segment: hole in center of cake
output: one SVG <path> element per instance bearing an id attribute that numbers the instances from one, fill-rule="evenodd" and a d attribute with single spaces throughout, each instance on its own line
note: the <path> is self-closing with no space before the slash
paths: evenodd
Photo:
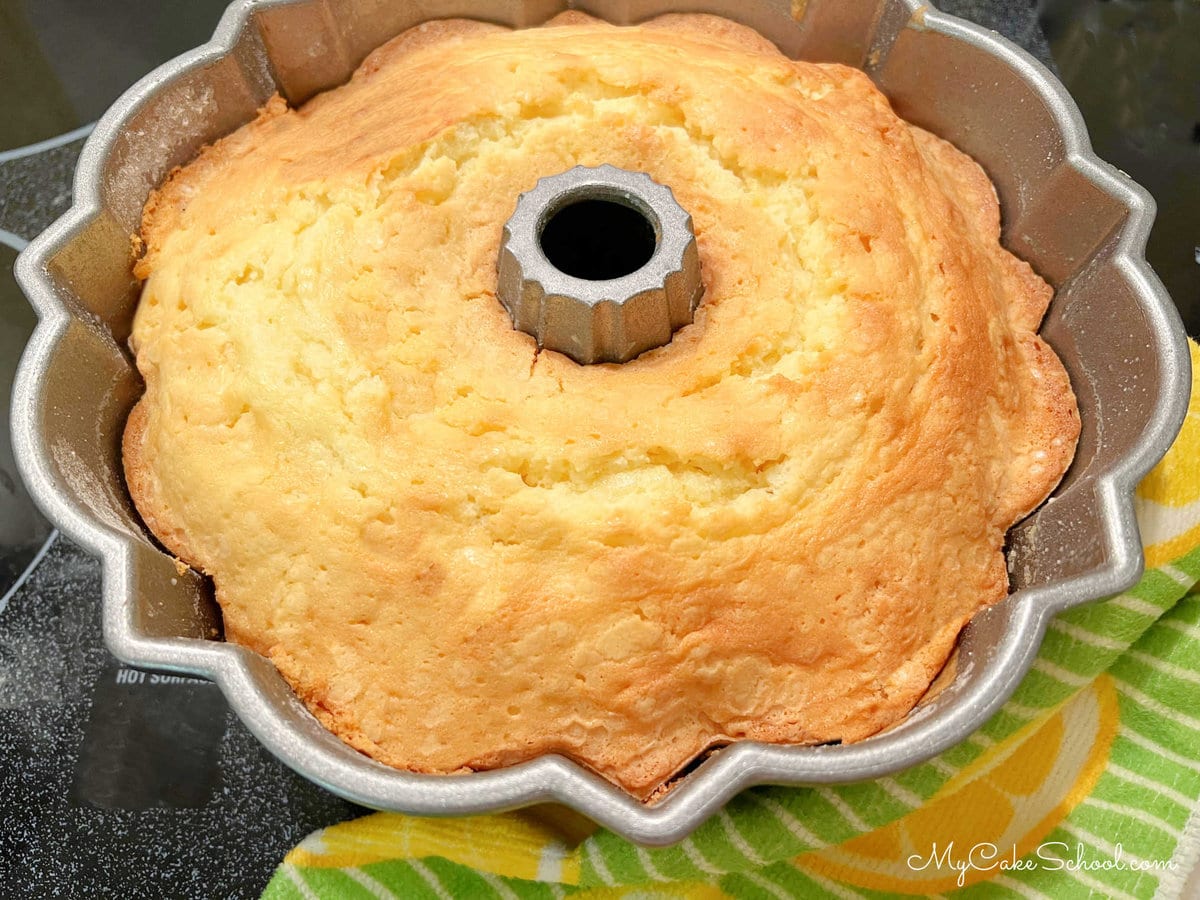
<path id="1" fill-rule="evenodd" d="M 539 237 L 541 249 L 551 264 L 564 273 L 577 278 L 599 281 L 619 278 L 637 271 L 651 259 L 657 246 L 656 230 L 648 217 L 633 207 L 615 200 L 588 198 L 565 205 L 548 218 Z"/>

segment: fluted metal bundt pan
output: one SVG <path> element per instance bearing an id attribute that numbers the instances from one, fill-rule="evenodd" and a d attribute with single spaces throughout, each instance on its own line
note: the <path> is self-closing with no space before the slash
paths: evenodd
<path id="1" fill-rule="evenodd" d="M 236 713 L 269 749 L 306 777 L 367 806 L 433 815 L 469 814 L 557 799 L 637 842 L 662 845 L 684 837 L 739 790 L 757 783 L 836 783 L 872 778 L 916 764 L 962 740 L 999 708 L 1032 663 L 1048 620 L 1061 610 L 1125 589 L 1138 578 L 1143 562 L 1131 499 L 1136 483 L 1166 451 L 1184 417 L 1189 379 L 1188 353 L 1178 316 L 1143 255 L 1155 208 L 1149 194 L 1093 155 L 1078 111 L 1062 86 L 1035 60 L 999 36 L 910 0 L 587 0 L 570 4 L 620 24 L 671 11 L 716 12 L 754 27 L 790 55 L 865 67 L 904 117 L 954 142 L 981 162 L 999 188 L 1004 217 L 1004 242 L 1058 288 L 1042 332 L 1071 372 L 1084 426 L 1076 461 L 1055 496 L 1011 534 L 1012 597 L 976 617 L 963 635 L 955 680 L 897 728 L 846 746 L 790 747 L 741 742 L 712 753 L 659 802 L 645 806 L 579 765 L 553 755 L 496 771 L 456 776 L 423 776 L 390 769 L 360 754 L 318 725 L 266 658 L 219 639 L 219 614 L 205 579 L 177 567 L 145 534 L 125 489 L 119 455 L 121 428 L 142 387 L 125 346 L 139 289 L 131 274 L 132 242 L 148 192 L 202 146 L 246 122 L 277 91 L 295 104 L 344 81 L 369 51 L 419 20 L 453 16 L 482 18 L 518 27 L 536 25 L 567 6 L 562 0 L 294 0 L 239 0 L 228 10 L 211 42 L 155 70 L 127 92 L 100 121 L 79 158 L 73 209 L 28 246 L 16 265 L 18 278 L 41 319 L 17 372 L 12 415 L 16 452 L 31 493 L 61 530 L 103 560 L 104 630 L 111 651 L 129 664 L 203 676 L 218 682 Z"/>

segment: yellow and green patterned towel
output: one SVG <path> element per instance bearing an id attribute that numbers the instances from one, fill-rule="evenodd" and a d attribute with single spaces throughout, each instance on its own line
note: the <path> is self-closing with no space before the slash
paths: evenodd
<path id="1" fill-rule="evenodd" d="M 635 897 L 848 898 L 943 894 L 991 898 L 1177 898 L 1200 853 L 1200 593 L 1193 592 L 1200 577 L 1200 391 L 1194 384 L 1189 418 L 1174 448 L 1138 489 L 1138 514 L 1146 547 L 1147 573 L 1128 593 L 1066 613 L 1052 623 L 1033 669 L 1009 703 L 974 736 L 929 762 L 878 781 L 831 788 L 758 788 L 744 792 L 682 844 L 660 850 L 641 849 L 556 806 L 464 819 L 423 819 L 380 813 L 318 831 L 289 854 L 265 890 L 267 900 L 327 898 L 631 898 Z M 1192 345 L 1193 367 L 1200 371 L 1200 350 Z"/>

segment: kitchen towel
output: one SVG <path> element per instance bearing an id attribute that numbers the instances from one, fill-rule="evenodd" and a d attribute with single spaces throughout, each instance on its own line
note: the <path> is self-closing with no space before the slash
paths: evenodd
<path id="1" fill-rule="evenodd" d="M 1168 454 L 1137 488 L 1137 508 L 1148 565 L 1143 579 L 1129 592 L 1064 613 L 1051 623 L 1034 667 L 1002 710 L 968 740 L 924 764 L 873 782 L 822 788 L 763 787 L 744 791 L 684 842 L 654 851 L 636 846 L 559 807 L 546 806 L 505 814 L 457 819 L 423 819 L 381 812 L 318 831 L 289 853 L 265 890 L 267 900 L 326 898 L 712 898 L 871 898 L 896 896 L 1176 898 L 1200 855 L 1200 415 L 1200 383 L 1196 380 L 1184 429 Z M 1200 372 L 1200 348 L 1191 344 L 1193 372 Z"/>

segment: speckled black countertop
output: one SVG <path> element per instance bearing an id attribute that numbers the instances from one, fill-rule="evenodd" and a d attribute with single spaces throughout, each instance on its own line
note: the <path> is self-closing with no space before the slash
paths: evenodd
<path id="1" fill-rule="evenodd" d="M 9 449 L 0 439 L 0 510 L 15 523 L 12 538 L 1 527 L 0 597 L 41 547 L 45 554 L 0 609 L 0 896 L 256 897 L 281 857 L 309 831 L 363 812 L 297 776 L 265 752 L 231 712 L 213 684 L 140 672 L 119 665 L 103 647 L 100 631 L 100 566 L 66 539 L 52 535 L 11 482 Z M 1006 2 L 942 2 L 939 6 L 999 30 L 1052 64 L 1051 49 L 1038 25 L 1039 12 L 1052 37 L 1055 56 L 1068 85 L 1085 97 L 1107 40 L 1137 44 L 1138 28 L 1155 32 L 1145 72 L 1170 64 L 1172 50 L 1161 44 L 1190 12 L 1188 3 L 1156 0 L 1144 3 Z M 206 0 L 171 18 L 176 3 L 153 7 L 157 31 L 146 49 L 125 53 L 124 70 L 94 79 L 86 52 L 74 66 L 47 64 L 36 85 L 58 72 L 65 86 L 52 95 L 26 92 L 0 61 L 0 103 L 0 151 L 74 129 L 95 116 L 119 88 L 159 61 L 205 39 L 220 12 L 219 0 Z M 44 147 L 0 153 L 0 322 L 10 336 L 31 324 L 9 273 L 16 250 L 69 206 L 71 175 L 83 136 L 69 133 Z M 1183 190 L 1200 191 L 1200 124 L 1187 119 L 1188 110 L 1200 120 L 1200 98 L 1191 95 L 1173 112 L 1169 103 L 1140 109 L 1147 141 L 1108 123 L 1122 111 L 1105 111 L 1101 98 L 1084 110 L 1098 136 L 1097 149 L 1151 186 L 1175 184 L 1157 163 L 1169 143 L 1174 165 L 1188 171 Z M 70 40 L 96 34 L 96 4 L 0 0 L 0 60 L 12 42 L 23 73 L 70 53 Z M 1161 267 L 1195 334 L 1200 328 L 1200 267 L 1185 264 L 1200 253 L 1200 215 L 1167 204 L 1169 229 L 1156 229 Z M 151 15 L 146 0 L 125 0 L 105 6 L 109 41 L 124 41 L 122 29 Z M 0 341 L 0 392 L 7 392 L 16 351 Z M 1141 71 L 1126 53 L 1123 77 L 1136 81 Z M 1200 68 L 1185 71 L 1183 87 L 1200 86 Z M 1200 49 L 1176 49 L 1180 58 L 1200 59 Z M 1155 15 L 1138 21 L 1134 5 Z M 1139 159 L 1159 171 L 1139 173 Z"/>

